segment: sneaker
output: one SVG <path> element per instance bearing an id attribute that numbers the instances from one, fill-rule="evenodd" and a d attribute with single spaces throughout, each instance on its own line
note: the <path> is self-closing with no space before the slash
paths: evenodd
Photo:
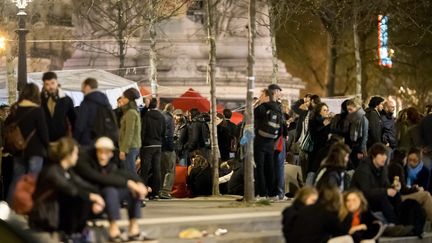
<path id="1" fill-rule="evenodd" d="M 168 199 L 166 200 L 172 199 L 172 196 L 168 194 L 160 194 L 159 197 L 161 199 Z"/>
<path id="2" fill-rule="evenodd" d="M 256 198 L 256 201 L 263 201 L 267 200 L 267 197 L 256 196 L 255 200 Z"/>
<path id="3" fill-rule="evenodd" d="M 269 197 L 268 200 L 272 202 L 278 202 L 280 200 L 279 197 L 280 196 L 275 196 L 273 197 Z"/>

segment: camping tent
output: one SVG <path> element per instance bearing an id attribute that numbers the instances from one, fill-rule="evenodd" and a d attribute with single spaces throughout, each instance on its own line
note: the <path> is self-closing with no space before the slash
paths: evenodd
<path id="1" fill-rule="evenodd" d="M 210 102 L 198 92 L 191 88 L 189 88 L 186 92 L 179 97 L 173 100 L 172 103 L 175 108 L 176 109 L 180 109 L 184 111 L 187 111 L 193 108 L 197 109 L 201 112 L 209 112 L 210 110 Z M 243 116 L 242 114 L 237 112 L 233 112 L 233 115 L 231 119 L 232 122 L 237 124 L 241 122 L 243 120 Z M 217 105 L 217 111 L 221 113 L 223 113 L 222 112 L 224 108 L 222 105 Z"/>
<path id="2" fill-rule="evenodd" d="M 55 71 L 58 77 L 58 80 L 65 93 L 72 98 L 75 106 L 79 106 L 83 99 L 83 95 L 81 92 L 81 84 L 83 80 L 90 77 L 95 78 L 98 82 L 100 91 L 106 94 L 113 108 L 117 108 L 117 98 L 121 96 L 124 90 L 132 87 L 138 89 L 137 83 L 103 70 L 91 69 L 87 69 L 85 70 L 69 70 Z M 2 103 L 7 103 L 7 97 L 6 75 L 0 74 L 0 87 L 4 87 L 0 91 L 0 99 Z M 34 73 L 28 73 L 28 81 L 36 84 L 42 89 L 42 72 L 36 72 Z M 143 103 L 142 99 L 138 99 L 137 101 L 139 105 Z"/>

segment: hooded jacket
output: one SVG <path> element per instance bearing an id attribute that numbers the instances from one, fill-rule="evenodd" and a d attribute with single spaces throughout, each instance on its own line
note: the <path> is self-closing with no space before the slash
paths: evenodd
<path id="1" fill-rule="evenodd" d="M 356 112 L 348 115 L 347 118 L 349 125 L 349 136 L 347 142 L 347 144 L 355 151 L 367 152 L 367 147 L 369 127 L 369 122 L 365 115 L 365 111 L 361 108 Z"/>
<path id="2" fill-rule="evenodd" d="M 161 147 L 166 131 L 165 117 L 163 115 L 159 110 L 155 109 L 149 109 L 143 117 L 142 122 L 141 136 L 142 142 L 142 147 L 148 147 L 150 146 Z"/>
<path id="3" fill-rule="evenodd" d="M 76 114 L 74 109 L 74 105 L 72 99 L 68 96 L 65 93 L 62 89 L 59 89 L 57 93 L 53 98 L 56 103 L 53 114 L 52 116 L 48 108 L 48 103 L 50 96 L 46 91 L 42 91 L 41 96 L 41 106 L 44 111 L 48 129 L 50 142 L 56 141 L 61 138 L 68 135 L 71 130 L 73 130 L 75 124 L 76 118 Z"/>
<path id="4" fill-rule="evenodd" d="M 389 144 L 391 148 L 395 148 L 397 147 L 396 122 L 395 118 L 394 118 L 392 113 L 388 113 L 384 111 L 381 113 L 381 117 L 383 128 L 383 143 L 385 144 Z"/>
<path id="5" fill-rule="evenodd" d="M 120 125 L 119 144 L 120 151 L 123 152 L 128 153 L 130 149 L 135 148 L 141 148 L 141 121 L 140 116 L 137 109 L 137 105 L 135 101 L 130 101 L 128 104 L 121 107 L 123 115 L 121 119 Z"/>
<path id="6" fill-rule="evenodd" d="M 107 108 L 113 110 L 106 95 L 99 91 L 93 91 L 84 96 L 84 99 L 81 104 L 78 110 L 77 120 L 75 125 L 74 138 L 82 145 L 91 145 L 93 141 L 92 135 L 92 131 L 97 113 L 98 113 L 98 109 Z M 118 142 L 117 140 L 113 142 Z"/>

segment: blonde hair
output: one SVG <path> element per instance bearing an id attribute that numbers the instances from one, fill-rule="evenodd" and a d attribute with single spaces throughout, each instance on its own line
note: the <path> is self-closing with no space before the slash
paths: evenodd
<path id="1" fill-rule="evenodd" d="M 317 192 L 316 188 L 310 186 L 306 186 L 297 191 L 297 192 L 294 199 L 296 201 L 301 201 L 304 205 L 306 201 L 309 196 L 314 195 L 318 195 L 318 190 Z"/>
<path id="2" fill-rule="evenodd" d="M 361 191 L 357 190 L 351 190 L 343 193 L 343 204 L 341 208 L 339 216 L 341 221 L 342 220 L 345 219 L 345 218 L 349 213 L 347 208 L 346 205 L 347 200 L 349 195 L 352 194 L 356 195 L 360 200 L 361 204 L 360 205 L 360 212 L 366 212 L 368 209 L 368 203 L 364 195 Z"/>
<path id="3" fill-rule="evenodd" d="M 77 142 L 73 139 L 68 137 L 65 137 L 60 139 L 56 142 L 51 145 L 49 153 L 49 157 L 51 160 L 51 162 L 58 163 L 65 158 L 73 153 L 74 149 L 78 146 Z"/>

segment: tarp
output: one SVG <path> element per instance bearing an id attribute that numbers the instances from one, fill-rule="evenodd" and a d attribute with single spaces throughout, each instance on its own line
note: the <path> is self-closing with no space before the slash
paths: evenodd
<path id="1" fill-rule="evenodd" d="M 55 71 L 58 77 L 59 84 L 66 94 L 72 98 L 75 106 L 79 106 L 83 99 L 83 95 L 81 91 L 81 84 L 84 79 L 91 77 L 97 80 L 99 85 L 98 90 L 106 94 L 113 108 L 117 108 L 117 99 L 122 95 L 123 91 L 131 87 L 139 90 L 137 83 L 106 71 L 95 69 L 87 69 L 85 70 L 67 70 Z M 4 76 L 0 74 L 0 87 L 6 87 L 6 88 L 0 90 L 1 102 L 7 103 L 7 96 L 6 76 L 4 72 Z M 35 72 L 33 73 L 28 73 L 28 81 L 37 84 L 42 89 L 42 78 L 43 72 Z M 142 98 L 137 100 L 138 106 L 143 103 Z"/>
<path id="2" fill-rule="evenodd" d="M 210 102 L 198 92 L 191 88 L 189 88 L 186 92 L 179 97 L 173 100 L 172 103 L 175 109 L 180 109 L 184 111 L 187 111 L 193 108 L 197 109 L 201 112 L 209 112 L 210 110 Z M 234 111 L 232 116 L 231 121 L 236 124 L 240 123 L 243 119 L 243 115 L 242 114 Z M 224 108 L 222 105 L 217 105 L 217 112 L 223 113 L 222 112 Z"/>

